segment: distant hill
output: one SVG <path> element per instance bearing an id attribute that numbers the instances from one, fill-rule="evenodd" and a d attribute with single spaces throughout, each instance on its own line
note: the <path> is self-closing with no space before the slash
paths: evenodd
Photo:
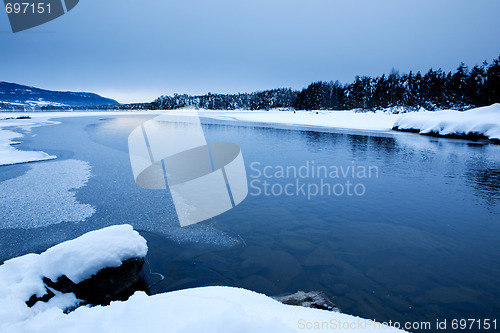
<path id="1" fill-rule="evenodd" d="M 115 100 L 100 96 L 94 93 L 83 92 L 53 91 L 12 83 L 4 82 L 0 82 L 0 110 L 38 110 L 54 108 L 83 107 L 89 107 L 110 106 L 120 104 Z"/>

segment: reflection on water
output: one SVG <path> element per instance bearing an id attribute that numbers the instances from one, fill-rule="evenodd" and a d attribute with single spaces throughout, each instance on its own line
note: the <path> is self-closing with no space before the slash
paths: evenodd
<path id="1" fill-rule="evenodd" d="M 494 206 L 498 204 L 498 201 L 500 197 L 500 169 L 494 168 L 486 167 L 483 169 L 471 169 L 468 175 L 473 183 L 474 188 L 479 195 L 485 198 L 486 202 L 490 205 Z"/>
<path id="2" fill-rule="evenodd" d="M 152 271 L 165 275 L 166 279 L 151 288 L 155 292 L 207 285 L 233 285 L 272 295 L 301 291 L 321 290 L 334 297 L 334 302 L 345 312 L 382 321 L 415 321 L 462 318 L 493 318 L 500 313 L 500 303 L 496 297 L 500 292 L 500 255 L 498 237 L 500 229 L 500 146 L 456 140 L 425 137 L 406 133 L 379 134 L 341 131 L 317 132 L 309 128 L 275 129 L 254 125 L 229 126 L 221 121 L 205 120 L 204 130 L 208 141 L 231 141 L 241 147 L 249 176 L 251 163 L 258 162 L 263 166 L 302 166 L 308 161 L 327 166 L 347 166 L 352 164 L 378 167 L 379 178 L 363 179 L 367 194 L 360 196 L 315 196 L 309 200 L 302 195 L 249 196 L 239 207 L 201 224 L 180 229 L 167 191 L 144 191 L 135 187 L 126 150 L 128 133 L 147 117 L 129 117 L 104 119 L 93 118 L 68 120 L 62 125 L 35 129 L 39 139 L 29 146 L 52 153 L 71 151 L 76 159 L 89 162 L 95 175 L 84 188 L 77 191 L 77 201 L 96 207 L 96 214 L 83 223 L 59 226 L 43 232 L 54 241 L 109 224 L 128 223 L 143 231 L 150 249 L 148 260 Z M 11 230 L 9 236 L 4 229 L 0 234 L 0 241 L 20 235 L 30 249 L 44 247 L 20 231 Z M 272 184 L 286 185 L 291 178 L 269 179 Z M 69 138 L 62 143 L 60 137 Z"/>

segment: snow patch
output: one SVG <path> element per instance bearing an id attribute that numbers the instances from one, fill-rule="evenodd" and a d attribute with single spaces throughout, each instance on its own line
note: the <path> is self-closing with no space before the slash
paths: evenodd
<path id="1" fill-rule="evenodd" d="M 24 137 L 23 135 L 12 131 L 2 130 L 0 126 L 0 166 L 5 165 L 15 164 L 54 159 L 56 158 L 56 156 L 52 156 L 44 152 L 38 151 L 23 151 L 15 149 L 12 145 L 19 143 L 11 140 Z"/>
<path id="2" fill-rule="evenodd" d="M 15 149 L 12 145 L 20 143 L 11 140 L 15 139 L 22 138 L 22 134 L 9 130 L 4 129 L 7 127 L 16 127 L 29 132 L 34 127 L 44 124 L 54 124 L 54 122 L 48 122 L 43 119 L 36 121 L 31 121 L 12 119 L 0 119 L 0 166 L 22 163 L 55 159 L 56 157 L 41 151 L 23 151 Z"/>

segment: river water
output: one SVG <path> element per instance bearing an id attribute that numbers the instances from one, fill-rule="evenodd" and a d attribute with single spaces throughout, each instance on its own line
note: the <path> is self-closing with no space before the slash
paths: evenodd
<path id="1" fill-rule="evenodd" d="M 59 158 L 53 161 L 0 167 L 0 187 L 21 199 L 5 200 L 0 227 L 0 261 L 30 252 L 39 252 L 55 244 L 92 230 L 115 224 L 131 223 L 148 240 L 149 250 L 146 270 L 164 275 L 165 279 L 151 287 L 153 293 L 209 285 L 226 285 L 242 287 L 269 295 L 318 290 L 326 292 L 343 312 L 381 321 L 425 321 L 494 318 L 500 313 L 500 165 L 500 145 L 420 136 L 415 134 L 348 131 L 252 124 L 203 119 L 206 140 L 234 142 L 241 147 L 249 183 L 249 195 L 242 204 L 221 215 L 193 226 L 180 228 L 169 191 L 142 190 L 136 186 L 132 175 L 128 153 L 127 140 L 130 131 L 152 116 L 124 116 L 64 118 L 62 124 L 36 128 L 26 135 L 19 149 L 42 150 Z M 149 279 L 154 282 L 160 275 L 150 274 Z M 55 199 L 54 192 L 66 194 Z"/>

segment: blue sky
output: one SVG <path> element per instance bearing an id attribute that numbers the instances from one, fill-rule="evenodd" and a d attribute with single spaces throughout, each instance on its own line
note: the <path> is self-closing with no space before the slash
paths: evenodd
<path id="1" fill-rule="evenodd" d="M 0 80 L 59 90 L 91 91 L 125 102 L 150 101 L 162 94 L 185 93 L 193 94 L 247 92 L 279 87 L 301 88 L 314 81 L 327 80 L 352 81 L 356 75 L 379 75 L 390 72 L 393 67 L 403 72 L 433 69 L 454 70 L 461 61 L 472 65 L 497 58 L 500 53 L 500 0 L 353 0 L 347 1 L 325 0 L 212 0 L 81 0 L 77 7 L 65 15 L 42 26 L 15 34 L 11 33 L 6 13 L 0 13 Z"/>

